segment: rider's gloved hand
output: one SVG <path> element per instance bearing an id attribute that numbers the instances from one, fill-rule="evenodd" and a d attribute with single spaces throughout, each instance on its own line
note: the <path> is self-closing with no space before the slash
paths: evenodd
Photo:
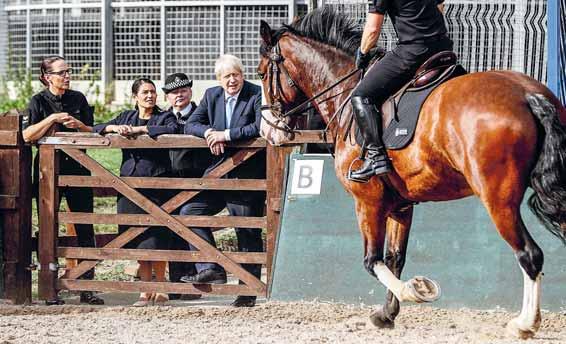
<path id="1" fill-rule="evenodd" d="M 357 48 L 359 49 L 356 52 L 356 67 L 359 69 L 366 69 L 368 66 L 372 58 L 372 54 L 368 52 L 368 53 L 365 54 L 361 52 L 361 48 Z"/>

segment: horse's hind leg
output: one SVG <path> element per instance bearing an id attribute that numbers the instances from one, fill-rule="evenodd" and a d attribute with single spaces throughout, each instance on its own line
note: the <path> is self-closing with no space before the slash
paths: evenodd
<path id="1" fill-rule="evenodd" d="M 385 258 L 384 260 L 386 265 L 398 279 L 400 278 L 402 270 L 405 264 L 406 252 L 409 234 L 412 221 L 413 210 L 413 206 L 408 206 L 391 214 L 387 220 L 386 229 L 386 239 L 387 245 Z M 382 328 L 392 328 L 394 325 L 394 321 L 399 312 L 400 308 L 399 301 L 392 292 L 388 290 L 385 304 L 379 309 L 369 316 L 371 321 L 375 326 Z"/>
<path id="2" fill-rule="evenodd" d="M 522 309 L 518 317 L 511 320 L 507 326 L 507 332 L 516 337 L 524 339 L 532 337 L 539 328 L 541 320 L 540 307 L 541 274 L 543 263 L 543 254 L 541 250 L 529 234 L 521 218 L 519 207 L 522 197 L 505 196 L 501 194 L 501 190 L 505 190 L 505 188 L 499 188 L 492 197 L 482 197 L 485 205 L 493 220 L 499 233 L 507 242 L 512 248 L 522 270 L 524 279 L 524 289 Z"/>

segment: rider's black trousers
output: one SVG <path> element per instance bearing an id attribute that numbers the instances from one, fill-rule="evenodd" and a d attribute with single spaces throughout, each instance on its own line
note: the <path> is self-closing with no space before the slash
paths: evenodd
<path id="1" fill-rule="evenodd" d="M 439 52 L 453 49 L 453 43 L 447 36 L 436 41 L 405 44 L 399 44 L 391 51 L 387 52 L 385 56 L 371 67 L 363 79 L 355 89 L 351 96 L 355 96 L 367 98 L 374 104 L 380 106 L 386 99 L 397 91 L 413 77 L 417 69 L 430 57 Z"/>

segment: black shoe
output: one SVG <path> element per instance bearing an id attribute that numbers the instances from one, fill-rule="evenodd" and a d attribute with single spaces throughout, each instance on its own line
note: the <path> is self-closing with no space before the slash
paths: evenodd
<path id="1" fill-rule="evenodd" d="M 180 280 L 181 282 L 190 283 L 198 283 L 219 284 L 225 284 L 227 281 L 227 279 L 225 271 L 220 271 L 212 269 L 207 269 L 200 272 L 195 275 L 181 277 Z"/>
<path id="2" fill-rule="evenodd" d="M 232 302 L 231 306 L 236 307 L 254 307 L 256 303 L 256 296 L 239 296 Z"/>
<path id="3" fill-rule="evenodd" d="M 46 300 L 45 303 L 47 306 L 58 305 L 64 305 L 65 303 L 62 299 L 56 298 L 58 299 L 50 300 Z"/>
<path id="4" fill-rule="evenodd" d="M 364 183 L 368 182 L 372 176 L 377 176 L 389 173 L 392 169 L 390 161 L 385 152 L 385 149 L 381 147 L 376 149 L 372 147 L 368 147 L 368 154 L 360 168 L 356 170 L 350 170 L 347 178 L 352 181 Z"/>
<path id="5" fill-rule="evenodd" d="M 95 305 L 104 305 L 104 300 L 95 295 L 92 291 L 84 291 L 80 293 L 80 303 L 84 304 Z"/>
<path id="6" fill-rule="evenodd" d="M 199 299 L 203 296 L 199 294 L 169 294 L 169 300 L 183 300 L 187 301 Z"/>

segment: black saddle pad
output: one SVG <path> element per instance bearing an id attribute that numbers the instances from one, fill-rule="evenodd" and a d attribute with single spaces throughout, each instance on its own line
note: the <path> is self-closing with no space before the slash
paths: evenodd
<path id="1" fill-rule="evenodd" d="M 400 98 L 397 109 L 397 114 L 393 116 L 392 120 L 385 129 L 383 133 L 383 140 L 387 149 L 394 150 L 406 147 L 412 140 L 421 109 L 423 104 L 432 91 L 433 91 L 440 85 L 450 79 L 458 76 L 466 74 L 465 69 L 458 65 L 452 73 L 446 79 L 441 82 L 431 84 L 430 86 L 418 89 L 408 89 Z"/>

